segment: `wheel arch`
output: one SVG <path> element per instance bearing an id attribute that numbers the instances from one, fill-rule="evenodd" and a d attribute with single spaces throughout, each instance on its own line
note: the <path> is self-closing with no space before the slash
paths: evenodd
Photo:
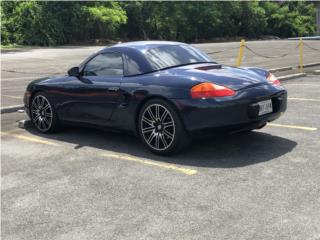
<path id="1" fill-rule="evenodd" d="M 36 94 L 41 93 L 39 92 L 43 92 L 39 89 L 35 89 L 37 90 L 31 91 L 31 95 L 30 95 L 28 103 L 28 107 L 29 111 L 31 111 L 30 107 L 31 108 L 32 101 Z"/>
<path id="2" fill-rule="evenodd" d="M 34 97 L 37 93 L 39 93 L 43 92 L 41 89 L 37 89 L 31 92 L 30 101 L 31 102 Z"/>
<path id="3" fill-rule="evenodd" d="M 35 96 L 40 93 L 49 94 L 43 89 L 36 89 L 31 92 L 31 95 L 29 99 L 29 104 L 28 106 L 29 112 L 31 115 L 31 107 L 32 101 Z M 44 96 L 48 99 L 52 106 L 50 107 L 53 107 L 55 112 L 56 112 L 58 119 L 60 119 L 60 116 L 58 111 L 56 110 L 55 105 L 50 99 L 48 96 L 49 95 Z"/>

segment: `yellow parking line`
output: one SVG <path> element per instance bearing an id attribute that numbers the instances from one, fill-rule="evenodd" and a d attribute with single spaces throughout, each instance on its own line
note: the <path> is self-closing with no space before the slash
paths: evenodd
<path id="1" fill-rule="evenodd" d="M 288 98 L 288 100 L 292 100 L 303 101 L 311 101 L 320 102 L 320 99 L 316 99 L 302 98 Z"/>
<path id="2" fill-rule="evenodd" d="M 4 131 L 6 132 L 1 132 L 1 135 L 9 135 L 14 134 L 22 131 L 20 130 L 22 129 L 12 129 L 14 130 Z"/>
<path id="3" fill-rule="evenodd" d="M 115 158 L 121 160 L 131 161 L 146 165 L 148 165 L 162 168 L 176 171 L 181 172 L 187 175 L 193 175 L 197 173 L 197 170 L 180 167 L 177 166 L 173 164 L 161 163 L 144 159 L 145 158 L 140 158 L 128 155 L 123 154 L 119 154 L 109 153 L 107 154 L 103 154 L 103 156 Z"/>
<path id="4" fill-rule="evenodd" d="M 22 99 L 22 97 L 15 96 L 7 95 L 3 95 L 2 93 L 2 96 L 12 98 L 18 99 Z"/>
<path id="5" fill-rule="evenodd" d="M 316 131 L 317 129 L 318 128 L 308 127 L 301 126 L 291 125 L 276 124 L 274 123 L 268 123 L 268 126 L 277 127 L 289 128 L 296 129 L 304 130 L 309 131 Z"/>
<path id="6" fill-rule="evenodd" d="M 21 134 L 17 134 L 10 132 L 1 132 L 1 135 L 14 137 L 15 138 L 27 141 L 35 142 L 44 144 L 54 146 L 59 146 L 59 144 L 52 142 L 44 140 L 41 139 L 37 137 L 33 137 L 27 136 Z"/>

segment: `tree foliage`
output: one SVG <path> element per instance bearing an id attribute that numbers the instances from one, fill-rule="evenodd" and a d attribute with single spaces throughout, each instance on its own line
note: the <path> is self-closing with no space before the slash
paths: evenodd
<path id="1" fill-rule="evenodd" d="M 2 43 L 12 43 L 32 45 L 53 45 L 69 43 L 75 41 L 85 41 L 94 38 L 107 38 L 111 39 L 117 37 L 117 31 L 120 25 L 126 23 L 127 19 L 126 14 L 118 2 L 43 2 L 37 2 L 33 1 L 25 2 L 5 2 L 1 1 L 1 18 L 2 22 L 1 31 Z"/>
<path id="2" fill-rule="evenodd" d="M 210 40 L 216 38 L 226 38 L 240 36 L 251 38 L 256 38 L 262 35 L 273 35 L 281 37 L 289 37 L 315 33 L 316 29 L 315 20 L 315 5 L 311 2 L 270 2 L 266 1 L 232 2 L 185 2 L 163 1 L 101 2 L 92 1 L 88 2 L 19 1 L 11 2 L 1 1 L 1 32 L 2 44 L 53 45 L 88 41 L 94 39 L 122 39 L 126 40 L 147 39 L 156 39 L 186 41 L 188 42 Z"/>

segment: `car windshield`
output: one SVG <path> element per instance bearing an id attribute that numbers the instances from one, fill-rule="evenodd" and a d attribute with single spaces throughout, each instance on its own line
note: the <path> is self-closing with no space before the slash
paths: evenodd
<path id="1" fill-rule="evenodd" d="M 186 45 L 169 45 L 167 46 L 163 46 L 149 49 L 145 54 L 146 59 L 154 70 L 159 70 L 176 66 L 183 65 L 198 63 L 209 62 L 214 62 L 208 55 L 197 49 L 193 47 Z"/>

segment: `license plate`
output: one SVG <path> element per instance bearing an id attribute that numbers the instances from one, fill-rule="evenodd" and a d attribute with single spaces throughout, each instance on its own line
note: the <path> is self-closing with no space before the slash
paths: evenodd
<path id="1" fill-rule="evenodd" d="M 270 98 L 269 100 L 265 100 L 265 101 L 258 102 L 259 108 L 259 114 L 258 114 L 259 116 L 270 113 L 273 111 L 272 104 L 272 102 Z"/>

